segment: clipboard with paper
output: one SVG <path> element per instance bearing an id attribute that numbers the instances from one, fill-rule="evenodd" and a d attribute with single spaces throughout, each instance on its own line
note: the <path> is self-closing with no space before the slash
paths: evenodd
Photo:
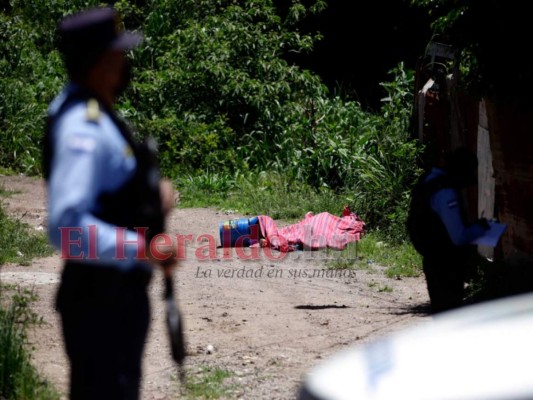
<path id="1" fill-rule="evenodd" d="M 507 228 L 507 225 L 493 221 L 488 221 L 490 227 L 483 236 L 479 237 L 472 242 L 474 244 L 487 246 L 492 247 L 496 247 L 501 237 Z"/>

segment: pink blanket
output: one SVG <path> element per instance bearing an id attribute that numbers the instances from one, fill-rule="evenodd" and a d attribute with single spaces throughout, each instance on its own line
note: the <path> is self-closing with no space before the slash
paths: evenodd
<path id="1" fill-rule="evenodd" d="M 296 223 L 279 229 L 273 219 L 265 215 L 258 216 L 262 236 L 266 239 L 261 245 L 270 247 L 285 252 L 293 251 L 298 249 L 309 250 L 316 250 L 324 248 L 329 248 L 342 250 L 351 242 L 360 240 L 365 231 L 365 223 L 347 207 L 345 206 L 342 217 L 335 216 L 327 212 L 323 212 L 315 215 L 311 212 L 307 213 L 304 219 Z"/>

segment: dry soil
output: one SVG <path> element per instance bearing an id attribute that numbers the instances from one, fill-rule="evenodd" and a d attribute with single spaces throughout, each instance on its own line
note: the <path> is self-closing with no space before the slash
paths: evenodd
<path id="1" fill-rule="evenodd" d="M 428 301 L 424 277 L 394 279 L 386 278 L 383 266 L 374 265 L 348 273 L 339 271 L 336 276 L 326 276 L 323 270 L 330 255 L 325 252 L 294 252 L 282 258 L 280 253 L 265 254 L 262 250 L 254 260 L 246 260 L 236 254 L 234 248 L 228 257 L 219 248 L 211 259 L 200 260 L 197 253 L 210 245 L 204 238 L 211 237 L 218 242 L 218 226 L 221 221 L 241 217 L 241 214 L 228 214 L 212 208 L 184 209 L 177 208 L 172 212 L 168 232 L 193 236 L 186 249 L 186 258 L 175 272 L 177 297 L 184 321 L 188 353 L 185 368 L 188 378 L 193 381 L 218 368 L 230 371 L 230 376 L 224 383 L 228 389 L 224 399 L 295 399 L 299 387 L 306 373 L 322 360 L 343 349 L 371 341 L 400 329 L 422 323 L 430 318 L 425 312 Z M 59 254 L 34 260 L 29 266 L 2 265 L 1 276 L 2 282 L 14 282 L 33 287 L 39 298 L 35 305 L 36 312 L 43 317 L 45 323 L 31 332 L 34 365 L 66 398 L 68 383 L 68 364 L 64 352 L 58 317 L 52 306 L 61 270 Z M 142 400 L 184 398 L 183 387 L 176 378 L 176 368 L 170 356 L 164 321 L 164 304 L 162 300 L 162 275 L 157 270 L 150 286 L 152 321 L 144 356 Z M 0 176 L 0 186 L 13 193 L 2 200 L 5 208 L 13 217 L 20 218 L 36 230 L 46 230 L 46 191 L 42 180 L 24 176 Z"/>

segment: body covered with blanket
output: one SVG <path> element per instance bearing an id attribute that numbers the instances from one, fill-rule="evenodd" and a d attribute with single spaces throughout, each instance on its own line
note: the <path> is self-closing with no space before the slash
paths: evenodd
<path id="1" fill-rule="evenodd" d="M 323 212 L 316 215 L 309 211 L 305 216 L 305 218 L 297 223 L 284 227 L 278 228 L 274 220 L 270 217 L 262 215 L 258 216 L 261 234 L 262 238 L 258 244 L 262 247 L 269 247 L 283 252 L 287 252 L 297 250 L 315 250 L 327 248 L 342 250 L 351 242 L 360 240 L 365 231 L 365 223 L 346 206 L 341 217 L 336 216 L 327 212 Z"/>

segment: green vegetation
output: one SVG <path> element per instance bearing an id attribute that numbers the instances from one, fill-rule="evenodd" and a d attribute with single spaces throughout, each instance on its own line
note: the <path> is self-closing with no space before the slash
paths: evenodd
<path id="1" fill-rule="evenodd" d="M 413 73 L 400 64 L 390 72 L 390 81 L 382 83 L 383 95 L 382 109 L 372 112 L 367 111 L 355 100 L 330 93 L 317 75 L 286 62 L 286 54 L 311 51 L 321 34 L 301 34 L 296 25 L 310 14 L 322 12 L 327 2 L 293 0 L 286 15 L 280 16 L 271 0 L 163 0 L 155 2 L 121 0 L 113 3 L 123 16 L 126 29 L 143 31 L 144 44 L 130 54 L 134 68 L 134 81 L 118 105 L 119 110 L 137 129 L 140 136 L 152 135 L 158 140 L 163 173 L 174 180 L 181 195 L 181 206 L 215 206 L 248 214 L 265 214 L 277 219 L 299 220 L 306 211 L 339 213 L 347 204 L 366 222 L 370 232 L 359 244 L 361 257 L 378 262 L 389 253 L 390 268 L 409 268 L 414 264 L 408 250 L 394 251 L 406 247 L 404 225 L 410 187 L 418 173 L 419 145 L 410 139 L 409 125 L 413 99 Z M 0 126 L 0 172 L 10 170 L 37 175 L 41 174 L 41 151 L 47 106 L 67 80 L 56 45 L 54 32 L 57 22 L 71 12 L 101 4 L 98 0 L 49 1 L 45 0 L 13 0 L 0 3 Z M 24 348 L 27 323 L 20 325 L 20 312 L 27 316 L 28 308 L 21 308 L 19 297 L 13 297 L 14 303 L 1 311 L 2 357 L 13 353 L 1 362 L 3 387 L 0 396 L 7 398 L 32 398 L 29 389 L 46 391 L 28 362 L 29 356 Z M 22 222 L 8 219 L 0 206 L 0 262 L 28 263 L 31 257 L 47 255 L 52 251 L 43 235 L 30 235 Z M 207 369 L 201 377 L 187 385 L 191 395 L 216 398 L 226 394 L 225 380 L 232 375 L 226 370 Z M 385 252 L 373 243 L 382 241 L 392 242 Z"/>
<path id="2" fill-rule="evenodd" d="M 312 132 L 308 132 L 307 144 L 302 142 L 306 128 L 293 122 L 294 133 L 284 134 L 286 140 L 292 137 L 293 142 L 271 149 L 272 159 L 261 166 L 247 171 L 230 172 L 223 169 L 210 168 L 201 174 L 185 173 L 176 177 L 177 186 L 182 194 L 183 206 L 198 205 L 214 205 L 235 208 L 244 213 L 269 215 L 275 218 L 300 218 L 303 211 L 328 211 L 337 214 L 346 203 L 360 215 L 371 228 L 381 228 L 388 237 L 400 241 L 404 233 L 404 222 L 408 206 L 410 186 L 419 172 L 417 162 L 421 149 L 417 143 L 409 139 L 408 125 L 410 112 L 412 74 L 403 70 L 401 63 L 396 70 L 391 71 L 392 82 L 382 84 L 388 95 L 384 100 L 380 115 L 363 111 L 359 104 L 337 98 L 325 98 L 315 104 L 317 115 L 321 115 Z M 262 144 L 250 142 L 249 152 L 262 151 Z M 250 165 L 251 157 L 245 158 Z"/>
<path id="3" fill-rule="evenodd" d="M 384 236 L 378 231 L 376 232 L 370 232 L 362 237 L 360 241 L 356 243 L 351 243 L 341 252 L 334 252 L 330 253 L 335 259 L 328 263 L 328 267 L 334 269 L 372 269 L 372 265 L 379 265 L 386 266 L 386 274 L 389 278 L 402 277 L 415 277 L 421 275 L 422 260 L 420 256 L 408 242 L 394 242 L 386 241 Z"/>
<path id="4" fill-rule="evenodd" d="M 410 185 L 418 173 L 417 162 L 421 148 L 410 139 L 409 123 L 413 98 L 413 74 L 400 64 L 390 72 L 391 80 L 382 84 L 383 107 L 375 113 L 365 111 L 358 102 L 330 93 L 317 76 L 285 61 L 285 54 L 310 51 L 320 35 L 301 34 L 296 25 L 308 15 L 322 11 L 325 1 L 295 2 L 282 18 L 271 0 L 164 0 L 155 3 L 118 1 L 114 5 L 122 14 L 125 28 L 143 31 L 144 45 L 130 54 L 135 70 L 133 84 L 119 104 L 119 109 L 137 128 L 141 136 L 152 135 L 159 141 L 161 166 L 165 175 L 175 180 L 188 205 L 193 201 L 216 205 L 233 197 L 240 212 L 267 213 L 276 218 L 299 218 L 304 210 L 337 212 L 347 203 L 374 229 L 380 228 L 390 238 L 401 241 Z M 54 43 L 55 23 L 69 12 L 99 3 L 95 1 L 56 2 L 15 0 L 3 5 L 0 51 L 5 68 L 0 69 L 0 95 L 7 100 L 0 105 L 0 165 L 24 172 L 40 174 L 41 143 L 47 105 L 67 79 Z"/>
<path id="5" fill-rule="evenodd" d="M 8 168 L 1 166 L 0 167 L 0 175 L 9 176 L 16 175 L 16 172 L 11 169 L 12 168 Z"/>
<path id="6" fill-rule="evenodd" d="M 237 210 L 241 213 L 248 215 L 268 215 L 275 219 L 283 219 L 289 221 L 302 219 L 306 211 L 320 212 L 324 210 L 334 210 L 338 214 L 342 209 L 342 201 L 348 201 L 327 188 L 317 191 L 306 185 L 288 179 L 283 174 L 262 172 L 255 174 L 251 172 L 246 175 L 242 174 L 231 177 L 227 175 L 209 174 L 197 177 L 187 176 L 176 180 L 180 193 L 180 207 L 191 207 L 214 206 L 226 210 Z"/>
<path id="7" fill-rule="evenodd" d="M 24 265 L 28 265 L 31 259 L 35 257 L 40 257 L 50 255 L 53 253 L 52 247 L 48 244 L 48 239 L 44 233 L 37 233 L 30 232 L 28 226 L 24 223 L 18 220 L 13 220 L 8 218 L 0 203 L 0 266 L 8 262 Z"/>
<path id="8" fill-rule="evenodd" d="M 530 17 L 523 3 L 517 0 L 493 0 L 489 2 L 477 0 L 410 0 L 414 6 L 426 9 L 433 21 L 432 26 L 436 40 L 453 46 L 457 55 L 452 67 L 456 71 L 460 72 L 459 76 L 462 87 L 473 96 L 488 96 L 499 100 L 516 102 L 531 105 L 531 91 L 533 87 L 533 70 L 527 57 L 519 57 L 523 49 L 524 39 L 530 37 Z"/>
<path id="9" fill-rule="evenodd" d="M 378 292 L 382 293 L 384 292 L 389 293 L 393 291 L 393 289 L 387 285 L 383 285 L 385 286 L 382 286 L 378 288 Z"/>
<path id="10" fill-rule="evenodd" d="M 389 287 L 388 285 L 378 286 L 378 283 L 374 281 L 373 281 L 368 284 L 369 289 L 370 288 L 372 288 L 376 289 L 377 292 L 381 293 L 385 292 L 389 293 L 393 291 L 393 288 Z"/>
<path id="11" fill-rule="evenodd" d="M 6 190 L 4 187 L 0 186 L 0 197 L 8 197 L 15 193 L 15 191 L 10 190 Z"/>
<path id="12" fill-rule="evenodd" d="M 27 348 L 27 329 L 42 322 L 40 318 L 31 310 L 30 306 L 36 299 L 36 295 L 29 289 L 16 288 L 16 293 L 6 296 L 13 287 L 2 285 L 0 289 L 0 350 L 0 398 L 9 400 L 20 399 L 28 400 L 37 399 L 41 400 L 58 399 L 59 395 L 55 391 L 48 383 L 44 382 L 30 362 L 30 354 Z M 0 266 L 7 262 L 26 264 L 34 257 L 49 255 L 52 251 L 44 235 L 31 233 L 27 225 L 17 220 L 8 219 L 0 203 Z M 2 189 L 2 196 L 10 194 Z"/>
<path id="13" fill-rule="evenodd" d="M 27 342 L 27 330 L 43 321 L 31 309 L 31 304 L 36 300 L 36 296 L 32 290 L 18 288 L 9 301 L 2 295 L 0 307 L 0 346 L 1 350 L 0 355 L 0 398 L 8 400 L 48 400 L 59 399 L 59 395 L 50 384 L 42 379 L 32 364 Z M 3 285 L 0 290 L 3 294 L 13 288 Z"/>
<path id="14" fill-rule="evenodd" d="M 190 378 L 186 384 L 187 398 L 196 399 L 218 399 L 228 395 L 228 393 L 232 388 L 232 386 L 227 384 L 226 380 L 234 375 L 232 372 L 225 369 L 210 367 L 206 367 L 201 369 L 197 375 Z"/>
<path id="15" fill-rule="evenodd" d="M 358 243 L 358 253 L 363 261 L 377 264 L 387 266 L 386 274 L 388 277 L 405 276 L 419 276 L 421 272 L 422 261 L 420 256 L 408 242 L 396 243 L 387 242 L 380 234 L 380 232 L 371 232 Z"/>

